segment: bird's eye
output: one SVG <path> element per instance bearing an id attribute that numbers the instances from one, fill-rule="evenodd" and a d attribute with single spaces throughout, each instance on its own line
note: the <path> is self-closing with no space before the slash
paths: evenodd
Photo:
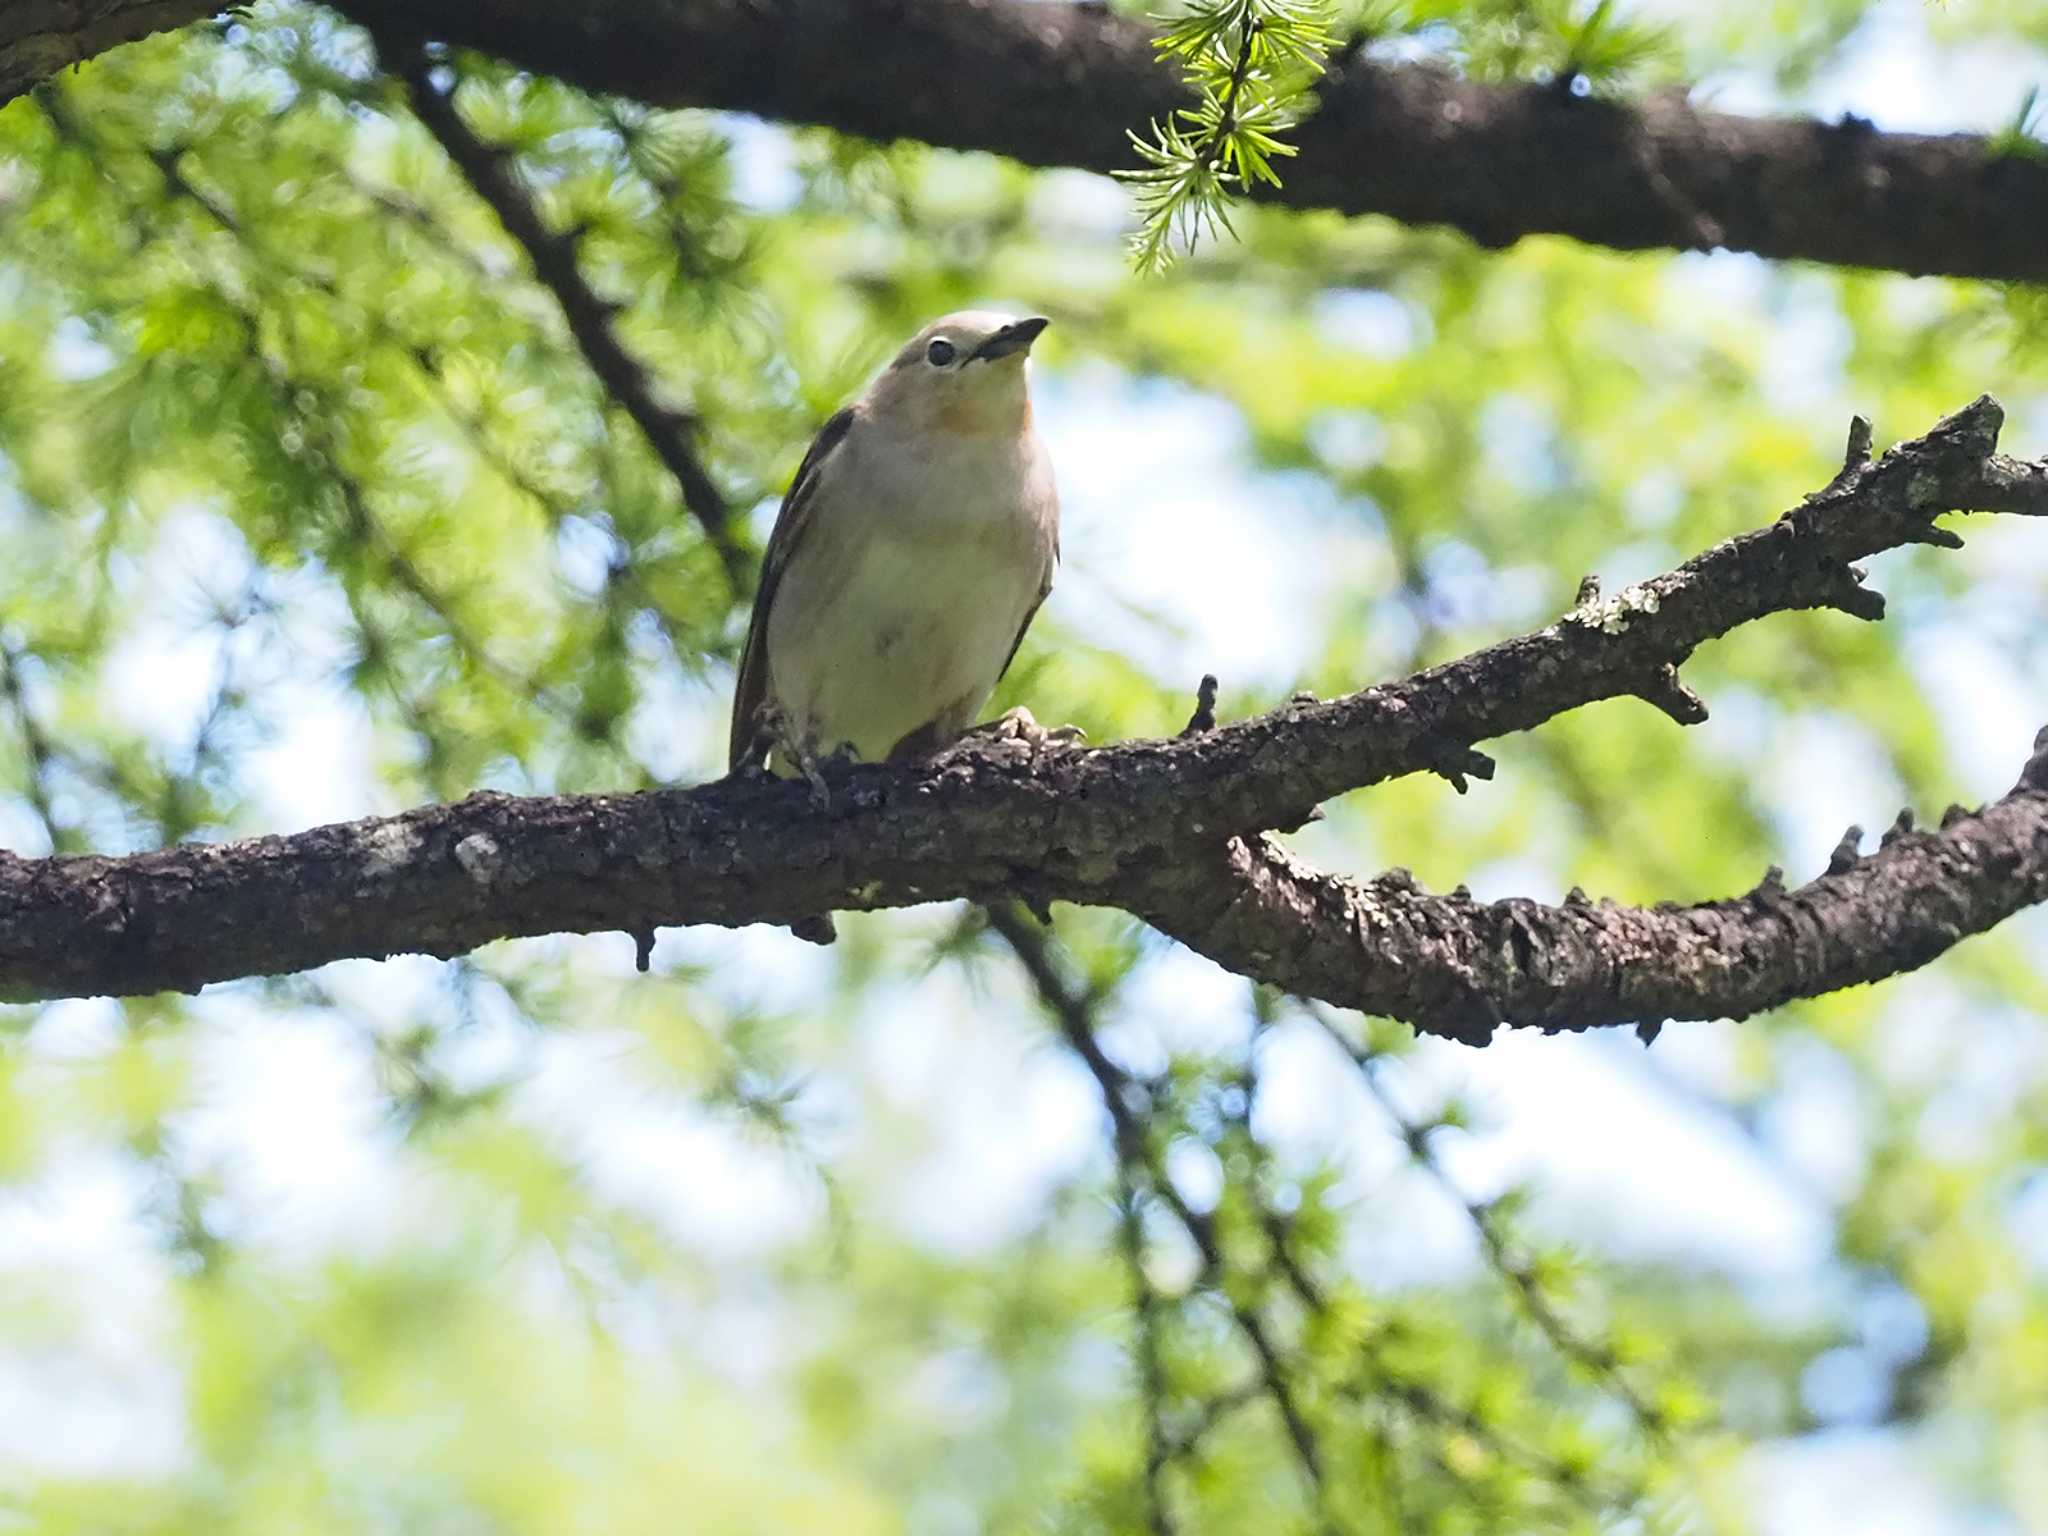
<path id="1" fill-rule="evenodd" d="M 931 341 L 927 349 L 927 359 L 930 364 L 937 367 L 944 367 L 952 362 L 956 354 L 956 348 L 951 342 L 942 337 Z"/>

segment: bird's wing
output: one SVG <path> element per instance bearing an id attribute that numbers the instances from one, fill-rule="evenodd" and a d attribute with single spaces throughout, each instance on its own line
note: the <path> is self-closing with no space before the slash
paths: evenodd
<path id="1" fill-rule="evenodd" d="M 782 502 L 767 548 L 738 674 L 729 742 L 729 768 L 737 769 L 753 746 L 758 732 L 757 718 L 766 700 L 768 679 L 767 637 L 769 616 L 782 574 L 808 527 L 822 467 L 830 454 L 846 436 L 856 418 L 851 405 L 831 416 L 815 436 Z"/>
<path id="2" fill-rule="evenodd" d="M 1024 617 L 1008 654 L 997 676 L 998 683 L 1009 669 L 1036 614 L 1042 606 L 1052 587 L 1054 572 L 1059 562 L 1060 554 L 1057 532 L 1055 531 L 1049 558 L 1042 576 L 1037 596 Z"/>

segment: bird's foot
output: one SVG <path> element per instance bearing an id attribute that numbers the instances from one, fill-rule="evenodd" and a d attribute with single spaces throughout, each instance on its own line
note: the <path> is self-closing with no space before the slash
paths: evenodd
<path id="1" fill-rule="evenodd" d="M 1009 710 L 995 720 L 973 728 L 962 740 L 984 737 L 1001 741 L 1021 741 L 1037 751 L 1054 744 L 1069 745 L 1085 743 L 1086 735 L 1084 728 L 1072 724 L 1054 727 L 1041 726 L 1027 707 L 1019 705 Z"/>
<path id="2" fill-rule="evenodd" d="M 751 721 L 751 738 L 744 753 L 733 762 L 727 777 L 740 780 L 755 781 L 775 777 L 770 761 L 771 753 L 777 750 L 784 733 L 784 716 L 772 700 L 762 703 Z"/>
<path id="3" fill-rule="evenodd" d="M 843 765 L 857 760 L 851 748 L 843 744 L 822 758 L 807 750 L 801 757 L 791 754 L 809 784 L 812 803 L 822 812 L 830 811 L 830 794 L 821 771 L 821 767 Z M 836 943 L 836 926 L 831 913 L 820 913 L 794 921 L 789 926 L 794 936 L 808 943 L 824 946 Z"/>
<path id="4" fill-rule="evenodd" d="M 806 749 L 800 756 L 792 751 L 792 758 L 809 786 L 813 803 L 820 811 L 829 811 L 831 807 L 831 796 L 822 771 L 827 768 L 838 769 L 847 767 L 859 762 L 860 758 L 850 743 L 843 743 L 827 753 L 819 754 L 813 749 Z M 828 938 L 819 942 L 831 942 Z"/>
<path id="5" fill-rule="evenodd" d="M 1077 725 L 1040 725 L 1023 704 L 988 721 L 983 721 L 945 749 L 947 753 L 990 741 L 1022 741 L 1034 758 L 1052 745 L 1073 745 L 1087 740 L 1087 732 Z"/>
<path id="6" fill-rule="evenodd" d="M 813 804 L 821 811 L 830 810 L 830 794 L 821 771 L 821 767 L 845 760 L 845 747 L 823 757 L 817 752 L 814 733 L 800 733 L 780 706 L 771 700 L 763 706 L 760 717 L 760 738 L 767 744 L 762 756 L 764 763 L 771 757 L 785 767 L 785 774 L 792 769 L 807 782 Z"/>
<path id="7" fill-rule="evenodd" d="M 813 752 L 800 748 L 790 748 L 788 752 L 789 761 L 794 765 L 808 785 L 811 801 L 815 808 L 822 812 L 829 811 L 831 804 L 830 792 L 821 771 L 822 760 Z"/>

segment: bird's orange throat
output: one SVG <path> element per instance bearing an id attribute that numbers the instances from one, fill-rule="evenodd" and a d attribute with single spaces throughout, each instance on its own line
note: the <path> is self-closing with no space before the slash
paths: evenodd
<path id="1" fill-rule="evenodd" d="M 1029 394 L 1020 378 L 1015 390 L 965 390 L 949 393 L 946 397 L 933 402 L 920 425 L 925 430 L 953 435 L 1021 435 L 1032 427 L 1032 408 Z"/>

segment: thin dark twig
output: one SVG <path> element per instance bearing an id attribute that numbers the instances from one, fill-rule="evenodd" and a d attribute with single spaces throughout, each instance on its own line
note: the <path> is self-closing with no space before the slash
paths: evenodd
<path id="1" fill-rule="evenodd" d="M 1513 1253 L 1493 1205 L 1469 1196 L 1451 1176 L 1429 1144 L 1429 1128 L 1409 1119 L 1378 1079 L 1379 1055 L 1354 1043 L 1323 1007 L 1312 1007 L 1307 1011 L 1356 1066 L 1358 1077 L 1401 1140 L 1412 1161 L 1463 1211 L 1478 1238 L 1488 1265 L 1518 1300 L 1525 1314 L 1560 1355 L 1581 1367 L 1624 1404 L 1644 1434 L 1661 1440 L 1671 1428 L 1663 1412 L 1645 1399 L 1627 1378 L 1611 1347 L 1583 1338 L 1560 1313 L 1543 1288 L 1532 1266 Z"/>
<path id="2" fill-rule="evenodd" d="M 208 286 L 240 324 L 248 350 L 270 383 L 278 411 L 292 421 L 306 443 L 322 451 L 328 480 L 340 496 L 350 533 L 381 562 L 394 583 L 434 615 L 456 648 L 480 670 L 573 726 L 578 716 L 570 701 L 499 659 L 459 615 L 452 599 L 428 579 L 371 510 L 367 486 L 343 468 L 340 447 L 325 419 L 299 409 L 295 402 L 307 382 L 295 379 L 282 361 L 267 354 L 261 344 L 261 318 L 217 281 Z M 306 284 L 337 305 L 345 301 L 333 280 L 295 265 L 252 237 L 240 217 L 184 173 L 177 148 L 148 151 L 166 193 L 203 214 L 220 230 L 235 237 L 257 271 L 268 275 L 263 285 L 276 297 L 286 281 Z M 89 158 L 109 186 L 121 186 L 106 164 L 106 147 L 53 89 L 38 98 L 53 126 Z M 416 353 L 380 315 L 366 316 L 373 332 L 418 362 Z M 424 735 L 423 711 L 400 695 L 394 678 L 393 692 L 413 728 Z M 350 592 L 350 607 L 360 626 L 369 629 L 359 603 Z M 145 218 L 140 224 L 145 238 L 162 236 Z"/>
<path id="3" fill-rule="evenodd" d="M 694 441 L 696 418 L 661 402 L 648 369 L 628 351 L 616 331 L 616 307 L 598 295 L 583 276 L 577 261 L 578 234 L 549 230 L 518 175 L 512 152 L 478 138 L 461 116 L 451 96 L 436 85 L 432 63 L 416 40 L 379 29 L 374 32 L 384 61 L 404 87 L 409 108 L 528 256 L 538 280 L 554 294 L 576 343 L 606 391 L 624 407 L 678 485 L 683 501 L 720 557 L 736 593 L 751 587 L 752 560 L 735 537 L 732 510 L 701 462 Z"/>
<path id="4" fill-rule="evenodd" d="M 1152 1536 L 1174 1536 L 1175 1528 L 1166 1499 L 1164 1480 L 1171 1453 L 1165 1429 L 1166 1391 L 1162 1358 L 1162 1301 L 1145 1267 L 1143 1219 L 1139 1189 L 1129 1162 L 1117 1158 L 1117 1171 L 1120 1245 L 1133 1290 L 1135 1351 L 1146 1438 L 1143 1480 L 1146 1499 L 1147 1524 Z"/>
<path id="5" fill-rule="evenodd" d="M 1324 1476 L 1316 1434 L 1308 1422 L 1268 1325 L 1253 1306 L 1224 1287 L 1225 1257 L 1213 1219 L 1189 1206 L 1159 1164 L 1132 1103 L 1143 1087 L 1107 1056 L 1096 1039 L 1091 1003 L 1081 986 L 1065 975 L 1047 932 L 1014 903 L 989 906 L 988 922 L 1018 958 L 1064 1038 L 1095 1077 L 1111 1118 L 1117 1157 L 1144 1178 L 1187 1231 L 1202 1259 L 1204 1275 L 1216 1282 L 1238 1328 L 1258 1360 L 1261 1375 L 1319 1507 L 1323 1502 Z"/>
<path id="6" fill-rule="evenodd" d="M 56 753 L 28 701 L 21 669 L 22 653 L 0 639 L 0 700 L 4 698 L 20 739 L 27 768 L 23 796 L 42 827 L 51 849 L 59 852 L 66 843 L 57 823 L 47 781 Z"/>
<path id="7" fill-rule="evenodd" d="M 1200 160 L 1207 165 L 1220 157 L 1236 129 L 1239 100 L 1250 70 L 1255 43 L 1263 27 L 1262 20 L 1247 6 L 1236 56 L 1226 88 L 1220 98 L 1222 110 L 1215 130 L 1200 152 Z M 1250 190 L 1242 170 L 1236 173 L 1241 189 Z"/>
<path id="8" fill-rule="evenodd" d="M 402 333 L 383 312 L 351 308 L 373 337 L 410 363 L 427 395 L 491 468 L 513 488 L 530 498 L 558 528 L 572 511 L 536 481 L 493 441 L 482 415 L 462 407 L 444 382 L 430 346 Z M 236 215 L 182 173 L 174 153 L 155 156 L 167 189 L 183 197 L 240 240 L 243 251 L 284 279 L 309 285 L 334 304 L 347 306 L 349 302 L 332 276 L 302 266 L 255 239 Z M 329 162 L 328 168 L 358 195 L 390 217 L 425 232 L 439 250 L 462 263 L 472 275 L 492 282 L 503 275 L 489 269 L 480 255 L 453 239 L 425 207 L 364 183 L 339 162 Z M 653 619 L 679 656 L 690 650 L 679 642 L 672 619 L 629 561 L 613 565 L 610 575 Z M 448 625 L 458 645 L 482 660 L 480 648 L 466 643 L 448 609 L 431 604 Z M 417 596 L 428 597 L 399 574 Z M 486 670 L 503 672 L 500 666 L 486 662 Z"/>
<path id="9" fill-rule="evenodd" d="M 482 414 L 463 405 L 450 389 L 435 355 L 428 349 L 408 344 L 405 349 L 424 392 L 466 441 L 486 467 L 512 489 L 532 501 L 553 529 L 559 530 L 572 517 L 584 514 L 583 509 L 544 486 L 493 438 L 490 424 Z M 623 592 L 654 625 L 679 659 L 700 650 L 695 644 L 685 644 L 677 629 L 677 622 L 639 569 L 635 547 L 615 529 L 623 554 L 607 566 L 607 590 Z"/>
<path id="10" fill-rule="evenodd" d="M 1168 1462 L 1176 1462 L 1198 1453 L 1202 1442 L 1234 1413 L 1263 1399 L 1267 1392 L 1263 1380 L 1256 1376 L 1236 1386 L 1208 1397 L 1168 1440 L 1165 1449 Z"/>
<path id="11" fill-rule="evenodd" d="M 1277 1272 L 1305 1312 L 1312 1318 L 1325 1321 L 1333 1314 L 1329 1290 L 1318 1283 L 1296 1250 L 1293 1219 L 1273 1200 L 1270 1189 L 1272 1161 L 1269 1149 L 1252 1133 L 1252 1122 L 1261 1089 L 1259 1050 L 1270 1021 L 1255 1007 L 1252 1030 L 1235 1083 L 1241 1096 L 1234 1110 L 1226 1109 L 1226 1117 L 1249 1164 L 1245 1185 L 1268 1246 L 1268 1270 Z M 1397 1530 L 1402 1525 L 1400 1489 L 1395 1479 L 1394 1464 L 1384 1433 L 1374 1433 L 1381 1499 L 1388 1520 Z M 1388 1378 L 1392 1374 L 1373 1350 L 1362 1346 L 1355 1367 L 1338 1384 L 1338 1391 L 1368 1408 L 1356 1386 L 1369 1373 Z M 1428 1396 L 1424 1388 L 1414 1389 L 1419 1397 Z"/>
<path id="12" fill-rule="evenodd" d="M 1641 1490 L 1629 1485 L 1594 1486 L 1578 1472 L 1446 1398 L 1428 1384 L 1403 1375 L 1375 1350 L 1362 1347 L 1355 1368 L 1335 1384 L 1335 1392 L 1364 1406 L 1369 1393 L 1392 1399 L 1420 1420 L 1456 1430 L 1557 1486 L 1574 1489 L 1608 1507 L 1630 1507 L 1640 1501 Z M 1267 1199 L 1254 1181 L 1254 1192 L 1261 1224 L 1270 1244 L 1274 1264 L 1304 1309 L 1315 1316 L 1327 1315 L 1331 1304 L 1328 1290 L 1311 1273 L 1295 1252 L 1294 1221 Z M 1249 1057 L 1243 1079 L 1247 1092 L 1245 1110 L 1239 1118 L 1247 1145 L 1257 1159 L 1263 1149 L 1250 1134 L 1251 1101 L 1259 1080 Z M 1393 1509 L 1393 1491 L 1389 1489 L 1389 1509 Z M 1263 1171 L 1255 1160 L 1255 1174 Z"/>

